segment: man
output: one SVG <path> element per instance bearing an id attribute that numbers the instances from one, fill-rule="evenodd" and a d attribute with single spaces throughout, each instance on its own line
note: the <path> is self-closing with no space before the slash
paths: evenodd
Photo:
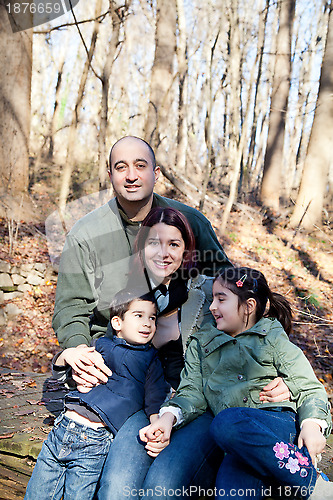
<path id="1" fill-rule="evenodd" d="M 108 203 L 88 214 L 78 221 L 67 236 L 60 263 L 53 321 L 53 326 L 61 346 L 65 348 L 85 344 L 90 345 L 92 337 L 101 335 L 105 332 L 109 316 L 109 306 L 116 293 L 125 287 L 135 238 L 141 223 L 153 206 L 170 206 L 182 212 L 189 220 L 196 239 L 197 259 L 197 267 L 201 273 L 211 275 L 220 268 L 231 265 L 215 235 L 210 222 L 198 211 L 179 202 L 154 194 L 153 190 L 161 171 L 156 164 L 154 152 L 148 143 L 139 138 L 130 136 L 118 140 L 111 149 L 109 163 L 109 173 L 115 195 Z M 103 373 L 94 371 L 92 367 L 82 367 L 82 378 L 88 381 L 85 371 L 95 374 L 100 380 L 105 381 Z M 94 357 L 91 364 L 96 364 L 103 370 L 100 360 Z"/>

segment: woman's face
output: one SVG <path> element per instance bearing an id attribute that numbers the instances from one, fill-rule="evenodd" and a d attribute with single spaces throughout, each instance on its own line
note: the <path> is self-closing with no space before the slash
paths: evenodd
<path id="1" fill-rule="evenodd" d="M 185 243 L 180 231 L 176 227 L 168 225 L 164 223 L 159 223 L 151 227 L 149 231 L 144 252 L 145 262 L 148 269 L 159 281 L 165 284 L 168 284 L 173 273 L 181 266 L 185 249 Z"/>

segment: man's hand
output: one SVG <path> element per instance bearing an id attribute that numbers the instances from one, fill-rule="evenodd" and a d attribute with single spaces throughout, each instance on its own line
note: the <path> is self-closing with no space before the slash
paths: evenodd
<path id="1" fill-rule="evenodd" d="M 174 424 L 175 418 L 173 414 L 169 412 L 165 412 L 161 417 L 156 420 L 151 424 L 139 430 L 139 434 L 141 441 L 147 443 L 145 447 L 149 456 L 155 457 L 170 443 L 170 437 L 173 424 Z"/>
<path id="2" fill-rule="evenodd" d="M 320 426 L 316 423 L 310 420 L 304 422 L 298 439 L 298 447 L 301 448 L 305 445 L 307 448 L 311 457 L 313 464 L 315 464 L 316 455 L 319 455 L 324 449 L 326 444 L 326 440 L 321 431 Z"/>
<path id="3" fill-rule="evenodd" d="M 105 364 L 101 354 L 96 351 L 94 347 L 89 347 L 85 344 L 81 344 L 75 348 L 69 348 L 64 350 L 57 359 L 55 365 L 65 366 L 67 364 L 72 367 L 72 375 L 74 380 L 77 384 L 77 389 L 81 392 L 88 392 L 93 387 L 101 383 L 106 383 L 109 377 L 112 373 L 110 369 Z"/>
<path id="4" fill-rule="evenodd" d="M 270 402 L 279 402 L 287 400 L 290 400 L 291 395 L 289 389 L 281 377 L 277 377 L 264 387 L 260 394 L 260 401 L 265 402 L 263 403 Z"/>

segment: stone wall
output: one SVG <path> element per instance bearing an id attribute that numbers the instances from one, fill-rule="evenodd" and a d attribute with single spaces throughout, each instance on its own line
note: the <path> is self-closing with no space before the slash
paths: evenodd
<path id="1" fill-rule="evenodd" d="M 48 266 L 46 263 L 39 262 L 33 263 L 24 263 L 20 265 L 12 265 L 5 261 L 0 260 L 0 326 L 5 325 L 9 317 L 16 316 L 22 312 L 19 308 L 17 304 L 8 302 L 15 298 L 21 298 L 24 293 L 28 293 L 32 291 L 34 287 L 46 284 L 49 282 L 56 282 L 57 278 L 57 273 L 50 263 Z"/>

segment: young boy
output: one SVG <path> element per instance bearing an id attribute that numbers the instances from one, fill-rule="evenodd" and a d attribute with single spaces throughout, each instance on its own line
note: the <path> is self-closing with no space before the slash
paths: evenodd
<path id="1" fill-rule="evenodd" d="M 156 329 L 156 305 L 153 297 L 149 294 L 140 296 L 134 292 L 124 290 L 117 294 L 111 306 L 108 336 L 97 339 L 95 347 L 112 373 L 106 384 L 101 384 L 86 392 L 72 391 L 66 396 L 64 412 L 56 419 L 54 426 L 44 443 L 26 491 L 25 500 L 50 498 L 54 500 L 64 498 L 87 500 L 93 497 L 97 483 L 113 437 L 127 418 L 142 408 L 151 419 L 165 399 L 170 387 L 165 381 L 161 364 L 158 358 L 156 349 L 150 344 Z M 69 360 L 76 356 L 78 349 L 69 348 L 62 351 L 55 361 L 56 370 L 65 370 Z"/>

